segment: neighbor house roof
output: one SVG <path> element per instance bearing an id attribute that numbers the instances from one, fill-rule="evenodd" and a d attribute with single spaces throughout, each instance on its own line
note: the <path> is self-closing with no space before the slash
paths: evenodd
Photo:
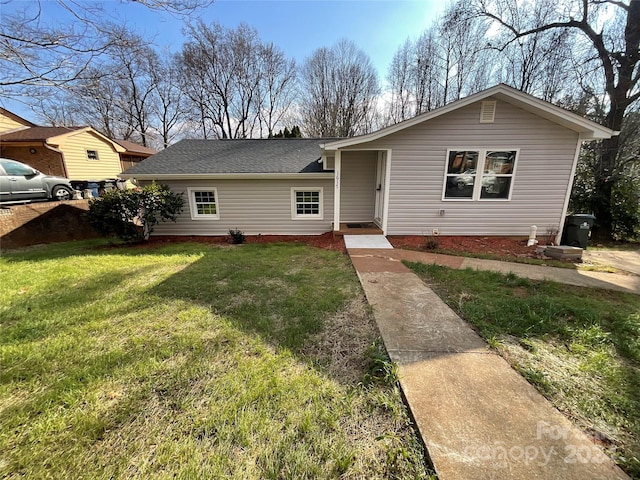
<path id="1" fill-rule="evenodd" d="M 22 124 L 27 127 L 31 127 L 36 126 L 35 124 L 6 109 L 2 107 L 0 107 L 0 113 L 6 117 L 10 118 L 17 122 Z"/>
<path id="2" fill-rule="evenodd" d="M 15 131 L 11 131 L 4 134 L 0 134 L 0 143 L 16 143 L 45 142 L 50 145 L 57 146 L 65 139 L 63 138 L 85 132 L 89 133 L 111 145 L 114 150 L 121 153 L 125 152 L 125 148 L 89 126 L 61 127 L 47 127 L 35 126 Z"/>
<path id="3" fill-rule="evenodd" d="M 76 131 L 85 127 L 47 127 L 36 126 L 20 130 L 8 132 L 0 135 L 0 142 L 16 142 L 39 141 L 45 141 L 50 138 Z"/>
<path id="4" fill-rule="evenodd" d="M 151 148 L 143 146 L 131 141 L 126 140 L 116 139 L 114 141 L 127 150 L 125 153 L 137 155 L 142 156 L 149 156 L 158 152 Z"/>
<path id="5" fill-rule="evenodd" d="M 148 158 L 124 172 L 125 176 L 140 178 L 148 177 L 165 178 L 176 178 L 195 175 L 258 174 L 281 174 L 322 173 L 322 165 L 319 161 L 323 155 L 320 145 L 336 139 L 310 139 L 290 138 L 286 139 L 206 140 L 183 140 Z"/>
<path id="6" fill-rule="evenodd" d="M 507 102 L 515 106 L 579 133 L 583 140 L 609 138 L 619 133 L 564 109 L 503 84 L 495 86 L 453 102 L 439 108 L 369 134 L 340 140 L 325 144 L 324 149 L 333 150 L 356 145 L 376 140 L 404 129 L 432 119 L 490 97 Z"/>

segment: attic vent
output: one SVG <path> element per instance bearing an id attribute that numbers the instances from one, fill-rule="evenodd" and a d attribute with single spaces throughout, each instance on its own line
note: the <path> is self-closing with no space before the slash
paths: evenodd
<path id="1" fill-rule="evenodd" d="M 494 122 L 496 107 L 496 103 L 495 99 L 494 101 L 482 101 L 480 117 L 480 123 L 492 123 Z"/>
<path id="2" fill-rule="evenodd" d="M 326 156 L 324 157 L 323 168 L 325 170 L 335 170 L 335 156 Z"/>

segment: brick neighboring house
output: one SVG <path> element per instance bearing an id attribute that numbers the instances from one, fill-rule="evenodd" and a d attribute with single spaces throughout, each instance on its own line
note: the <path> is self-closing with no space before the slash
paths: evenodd
<path id="1" fill-rule="evenodd" d="M 155 153 L 154 150 L 123 140 L 114 141 L 89 126 L 55 127 L 47 127 L 39 126 L 5 109 L 0 107 L 0 156 L 23 162 L 46 174 L 66 177 L 73 181 L 86 181 L 97 182 L 114 179 L 124 170 Z"/>

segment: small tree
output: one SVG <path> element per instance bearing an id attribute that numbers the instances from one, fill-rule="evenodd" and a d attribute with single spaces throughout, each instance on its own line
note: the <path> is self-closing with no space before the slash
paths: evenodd
<path id="1" fill-rule="evenodd" d="M 184 200 L 181 194 L 173 193 L 167 186 L 153 183 L 140 189 L 130 190 L 116 190 L 108 192 L 103 196 L 89 201 L 88 222 L 99 232 L 104 235 L 113 235 L 126 242 L 139 242 L 148 239 L 153 227 L 160 222 L 169 220 L 174 221 L 184 208 Z"/>

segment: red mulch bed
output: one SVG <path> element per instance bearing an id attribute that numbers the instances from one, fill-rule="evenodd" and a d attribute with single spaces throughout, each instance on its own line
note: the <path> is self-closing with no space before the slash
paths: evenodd
<path id="1" fill-rule="evenodd" d="M 437 243 L 437 250 L 455 253 L 486 254 L 503 257 L 505 256 L 522 257 L 536 257 L 535 247 L 526 247 L 527 238 L 501 237 L 487 236 L 489 237 L 467 236 L 441 236 L 435 237 L 413 236 L 391 236 L 387 238 L 395 248 L 404 248 L 429 251 L 425 246 L 428 239 L 429 240 Z"/>
<path id="2" fill-rule="evenodd" d="M 265 243 L 288 242 L 303 243 L 310 246 L 330 250 L 340 251 L 346 253 L 346 249 L 342 237 L 334 236 L 332 231 L 321 235 L 296 236 L 290 235 L 247 235 L 245 238 L 245 243 Z M 158 246 L 168 242 L 193 242 L 209 244 L 231 244 L 229 236 L 152 236 L 148 242 L 149 246 Z"/>
<path id="3" fill-rule="evenodd" d="M 396 248 L 406 248 L 414 250 L 426 250 L 425 245 L 428 238 L 437 242 L 439 251 L 445 251 L 455 253 L 486 254 L 498 256 L 535 257 L 535 247 L 526 247 L 527 238 L 498 237 L 439 236 L 435 237 L 413 236 L 388 236 L 390 243 Z M 346 252 L 343 238 L 339 236 L 334 236 L 332 231 L 321 235 L 300 236 L 282 235 L 258 235 L 246 236 L 245 243 L 299 242 L 313 247 Z M 159 246 L 168 242 L 195 242 L 209 244 L 230 244 L 229 236 L 153 236 L 147 244 L 150 247 Z"/>

